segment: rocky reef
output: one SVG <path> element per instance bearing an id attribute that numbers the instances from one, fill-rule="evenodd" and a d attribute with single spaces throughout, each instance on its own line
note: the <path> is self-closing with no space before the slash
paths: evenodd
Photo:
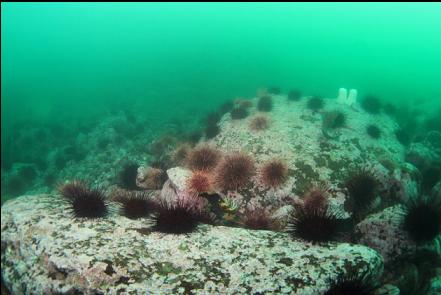
<path id="1" fill-rule="evenodd" d="M 8 202 L 2 209 L 2 266 L 4 278 L 13 294 L 144 294 L 149 291 L 156 294 L 250 294 L 263 293 L 291 294 L 296 292 L 302 294 L 316 294 L 327 288 L 328 281 L 351 269 L 368 269 L 375 273 L 380 273 L 382 269 L 382 258 L 375 251 L 363 246 L 344 243 L 333 243 L 314 245 L 292 240 L 287 234 L 268 231 L 256 231 L 220 226 L 201 225 L 196 231 L 188 235 L 169 235 L 151 232 L 144 220 L 131 220 L 116 214 L 102 220 L 74 222 L 65 213 L 66 205 L 59 197 L 47 195 L 24 196 Z"/>
<path id="2" fill-rule="evenodd" d="M 136 163 L 121 167 L 120 177 L 112 183 L 110 175 L 94 183 L 102 186 L 95 189 L 77 181 L 67 183 L 56 192 L 43 195 L 21 196 L 2 205 L 2 275 L 5 286 L 15 294 L 186 294 L 332 294 L 345 286 L 358 286 L 350 294 L 362 290 L 371 294 L 399 294 L 400 290 L 419 289 L 433 295 L 439 289 L 441 210 L 438 164 L 440 135 L 435 130 L 424 140 L 406 147 L 397 138 L 398 123 L 389 115 L 378 110 L 372 97 L 360 105 L 357 101 L 357 90 L 340 89 L 337 99 L 302 95 L 293 90 L 286 96 L 274 90 L 260 92 L 255 98 L 238 100 L 222 106 L 204 119 L 204 136 L 162 136 L 149 144 L 149 156 L 136 155 Z M 90 179 L 87 174 L 78 172 L 71 178 Z M 425 218 L 430 215 L 430 225 Z"/>

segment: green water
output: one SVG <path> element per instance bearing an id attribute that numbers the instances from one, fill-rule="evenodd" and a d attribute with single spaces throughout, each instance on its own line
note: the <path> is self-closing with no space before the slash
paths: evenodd
<path id="1" fill-rule="evenodd" d="M 415 132 L 423 127 L 427 118 L 438 116 L 441 97 L 439 83 L 441 59 L 441 37 L 441 5 L 409 3 L 393 4 L 312 4 L 230 3 L 94 4 L 2 3 L 1 50 L 1 75 L 2 184 L 4 172 L 16 163 L 43 161 L 49 153 L 67 142 L 74 140 L 81 128 L 92 128 L 111 113 L 127 111 L 146 117 L 145 128 L 161 129 L 162 123 L 196 121 L 224 101 L 240 97 L 252 97 L 260 87 L 279 86 L 285 93 L 291 89 L 300 89 L 304 95 L 319 95 L 332 98 L 336 96 L 338 87 L 357 88 L 360 97 L 370 94 L 376 95 L 384 102 L 390 102 L 401 110 L 399 118 L 403 124 L 412 119 L 409 124 Z M 55 129 L 53 140 L 46 142 L 41 152 L 34 146 L 47 140 L 36 135 L 25 135 L 29 128 Z M 68 128 L 69 132 L 60 132 L 61 128 Z"/>
<path id="2" fill-rule="evenodd" d="M 22 4 L 2 3 L 2 131 L 11 132 L 8 128 L 10 122 L 24 118 L 47 120 L 64 116 L 83 116 L 90 113 L 99 113 L 111 105 L 121 102 L 128 105 L 140 100 L 146 112 L 154 110 L 167 119 L 186 111 L 209 109 L 211 105 L 231 97 L 252 95 L 259 86 L 276 85 L 284 89 L 298 87 L 306 93 L 314 93 L 333 98 L 338 87 L 356 88 L 361 93 L 373 93 L 385 100 L 413 105 L 425 105 L 429 111 L 432 105 L 441 100 L 439 85 L 441 58 L 441 37 L 440 4 L 285 4 L 226 4 Z"/>

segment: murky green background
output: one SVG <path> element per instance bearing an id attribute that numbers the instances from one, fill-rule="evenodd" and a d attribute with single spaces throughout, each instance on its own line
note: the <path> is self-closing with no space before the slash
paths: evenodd
<path id="1" fill-rule="evenodd" d="M 22 121 L 34 125 L 52 122 L 74 125 L 93 118 L 99 121 L 112 111 L 124 108 L 147 114 L 156 120 L 165 121 L 194 114 L 201 115 L 227 99 L 253 96 L 259 87 L 277 85 L 285 92 L 292 88 L 301 89 L 304 94 L 317 94 L 326 97 L 336 97 L 338 87 L 357 88 L 360 95 L 373 94 L 398 106 L 407 105 L 406 111 L 425 117 L 438 111 L 441 100 L 440 78 L 441 74 L 441 3 L 359 4 L 251 3 L 137 4 L 120 3 L 106 4 L 36 4 L 2 3 L 1 19 L 2 175 L 4 159 L 14 162 L 14 149 L 9 148 Z M 31 141 L 22 153 L 33 148 Z"/>

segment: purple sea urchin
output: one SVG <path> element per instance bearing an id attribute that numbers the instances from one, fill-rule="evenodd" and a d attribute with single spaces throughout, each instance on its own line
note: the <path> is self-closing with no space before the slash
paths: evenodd
<path id="1" fill-rule="evenodd" d="M 323 108 L 324 104 L 324 102 L 322 98 L 318 96 L 313 96 L 315 97 L 311 97 L 307 102 L 307 108 L 313 111 L 317 111 Z"/>
<path id="2" fill-rule="evenodd" d="M 148 217 L 153 211 L 155 207 L 155 203 L 148 193 L 144 191 L 133 191 L 121 190 L 117 190 L 112 193 L 112 199 L 116 202 L 121 203 L 121 214 L 125 216 L 130 219 L 136 219 Z"/>
<path id="3" fill-rule="evenodd" d="M 409 234 L 412 239 L 417 243 L 424 243 L 432 240 L 441 233 L 441 199 L 435 195 L 423 196 L 407 201 L 405 205 L 405 212 L 403 222 L 403 227 Z"/>
<path id="4" fill-rule="evenodd" d="M 374 201 L 377 195 L 379 188 L 379 182 L 375 175 L 370 171 L 366 169 L 361 170 L 352 174 L 346 181 L 345 185 L 348 191 L 349 197 L 348 204 L 350 212 L 351 211 L 358 214 L 369 209 Z"/>
<path id="5" fill-rule="evenodd" d="M 374 139 L 379 139 L 381 136 L 381 130 L 375 125 L 372 124 L 367 126 L 366 131 L 369 136 Z"/>
<path id="6" fill-rule="evenodd" d="M 152 230 L 169 234 L 185 234 L 194 231 L 200 223 L 212 223 L 211 215 L 204 211 L 203 199 L 196 196 L 192 197 L 181 198 L 171 203 L 165 201 L 159 202 L 157 210 L 155 214 L 153 214 L 150 220 Z"/>
<path id="7" fill-rule="evenodd" d="M 346 230 L 348 225 L 348 219 L 342 219 L 343 215 L 339 212 L 330 210 L 328 207 L 324 208 L 311 208 L 297 205 L 288 222 L 287 232 L 291 234 L 293 238 L 299 238 L 314 243 L 333 241 L 339 239 Z"/>
<path id="8" fill-rule="evenodd" d="M 339 276 L 335 280 L 330 282 L 330 286 L 328 290 L 323 294 L 326 295 L 374 295 L 377 288 L 377 284 L 372 273 L 368 271 L 361 272 L 351 271 L 346 274 Z"/>
<path id="9" fill-rule="evenodd" d="M 74 218 L 87 218 L 92 219 L 106 217 L 109 212 L 109 207 L 107 199 L 103 190 L 98 188 L 91 188 L 83 182 L 77 181 L 73 181 L 63 185 L 59 188 L 59 192 L 65 199 L 69 205 L 71 213 Z"/>
<path id="10" fill-rule="evenodd" d="M 247 109 L 243 107 L 236 107 L 232 109 L 230 113 L 232 119 L 234 120 L 238 120 L 246 118 L 248 115 L 249 114 Z"/>

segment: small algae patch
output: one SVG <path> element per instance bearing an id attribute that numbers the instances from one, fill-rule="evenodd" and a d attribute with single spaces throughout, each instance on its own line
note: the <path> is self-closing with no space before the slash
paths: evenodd
<path id="1" fill-rule="evenodd" d="M 181 273 L 182 269 L 179 267 L 175 267 L 172 263 L 168 262 L 160 262 L 153 264 L 153 265 L 156 270 L 156 273 L 162 276 L 165 276 L 169 274 L 177 274 Z"/>

